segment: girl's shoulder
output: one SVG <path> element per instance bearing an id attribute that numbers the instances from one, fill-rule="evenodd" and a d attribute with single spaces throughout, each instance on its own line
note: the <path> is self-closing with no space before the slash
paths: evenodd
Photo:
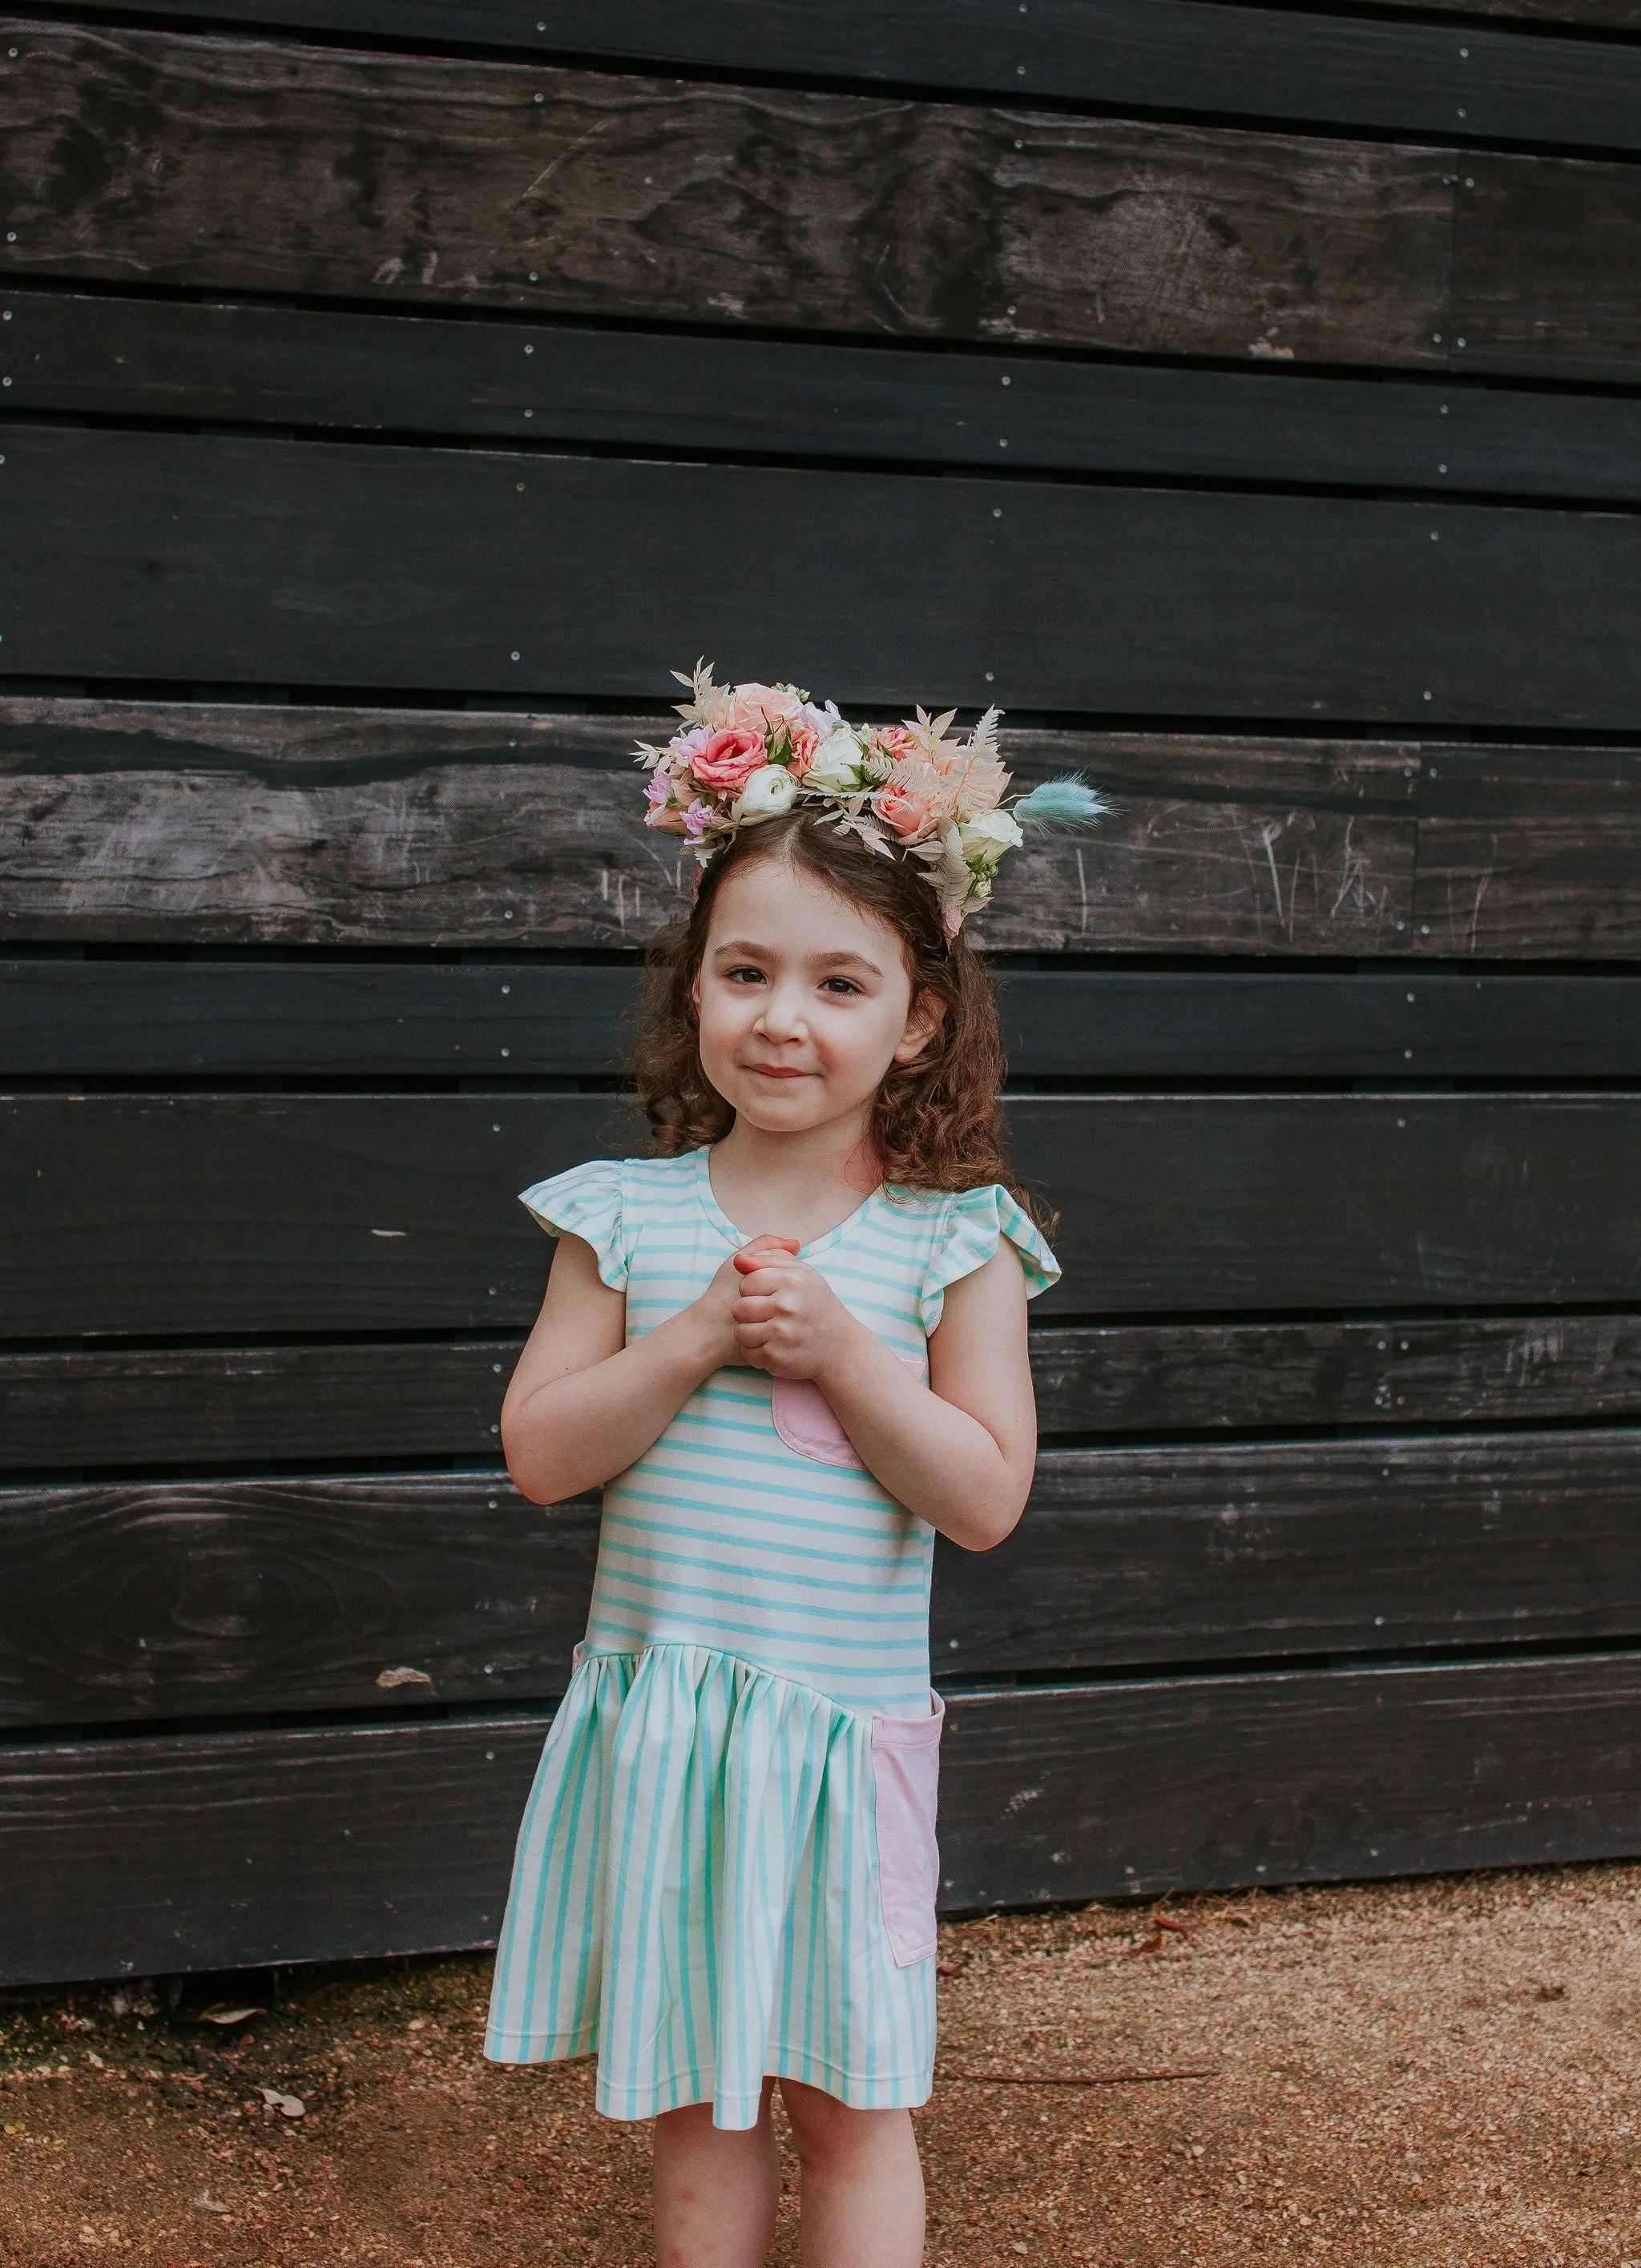
<path id="1" fill-rule="evenodd" d="M 956 1192 L 894 1189 L 886 1192 L 894 1211 L 925 1247 L 917 1303 L 923 1329 L 931 1333 L 940 1322 L 946 1288 L 990 1262 L 1005 1241 L 1017 1251 L 1025 1276 L 1027 1298 L 1034 1298 L 1057 1281 L 1062 1271 L 1051 1249 L 1024 1209 L 1001 1184 L 992 1183 Z"/>
<path id="2" fill-rule="evenodd" d="M 597 1255 L 600 1278 L 613 1288 L 624 1289 L 634 1243 L 647 1218 L 675 1204 L 694 1173 L 692 1155 L 666 1159 L 593 1160 L 534 1183 L 520 1193 L 520 1200 L 539 1225 L 554 1237 L 567 1233 L 582 1237 Z"/>

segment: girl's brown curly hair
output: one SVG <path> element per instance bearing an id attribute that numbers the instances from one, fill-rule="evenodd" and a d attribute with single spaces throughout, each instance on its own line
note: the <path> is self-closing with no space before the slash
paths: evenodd
<path id="1" fill-rule="evenodd" d="M 908 1064 L 893 1065 L 879 1093 L 871 1128 L 885 1182 L 893 1186 L 953 1192 L 999 1182 L 1023 1204 L 1029 1202 L 1012 1177 L 1003 1147 L 999 1098 L 1005 1066 L 995 998 L 985 971 L 960 934 L 948 943 L 935 893 L 916 869 L 900 858 L 887 859 L 807 809 L 740 830 L 705 868 L 690 916 L 656 939 L 648 955 L 644 1005 L 635 1057 L 636 1082 L 660 1154 L 675 1155 L 712 1143 L 729 1131 L 733 1112 L 709 1083 L 701 1064 L 693 992 L 717 893 L 729 874 L 758 859 L 781 858 L 882 918 L 900 937 L 915 998 L 931 993 L 945 1011 L 938 1030 L 923 1054 Z"/>

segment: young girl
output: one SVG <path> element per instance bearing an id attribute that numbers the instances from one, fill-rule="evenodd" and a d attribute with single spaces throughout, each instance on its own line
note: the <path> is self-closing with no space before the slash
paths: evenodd
<path id="1" fill-rule="evenodd" d="M 1036 1448 L 1025 1306 L 1059 1270 L 1012 1187 L 998 1142 L 1001 1048 L 989 985 L 958 929 L 1027 820 L 1092 816 L 1098 800 L 1075 783 L 1055 783 L 1005 809 L 990 714 L 966 744 L 949 738 L 950 718 L 862 732 L 788 687 L 717 688 L 698 669 L 680 733 L 648 749 L 650 824 L 687 836 L 705 867 L 689 923 L 659 952 L 637 1071 L 661 1156 L 586 1165 L 532 1188 L 523 1202 L 558 1243 L 544 1304 L 502 1413 L 508 1466 L 526 1496 L 547 1505 L 605 1484 L 591 1618 L 525 1815 L 497 1970 L 487 2053 L 517 2064 L 599 2052 L 597 2105 L 614 2118 L 656 2118 L 652 2193 L 659 2257 L 671 2268 L 756 2268 L 770 2245 L 779 2183 L 769 2098 L 778 2079 L 802 2166 L 802 2253 L 808 2268 L 913 2268 L 924 2257 L 924 2188 L 908 2110 L 931 2094 L 935 2027 L 936 1779 L 943 1705 L 930 1689 L 928 1602 L 934 1534 L 982 1551 L 1011 1532 L 1026 1501 Z"/>

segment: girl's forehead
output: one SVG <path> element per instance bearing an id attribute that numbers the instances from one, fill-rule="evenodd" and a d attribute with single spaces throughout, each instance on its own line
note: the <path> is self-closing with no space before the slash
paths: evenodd
<path id="1" fill-rule="evenodd" d="M 898 959 L 904 949 L 899 930 L 874 909 L 842 893 L 820 876 L 783 858 L 766 856 L 742 865 L 725 876 L 714 899 L 706 942 L 709 952 L 731 938 L 766 944 L 771 950 L 818 951 L 849 947 L 877 959 L 887 953 Z"/>

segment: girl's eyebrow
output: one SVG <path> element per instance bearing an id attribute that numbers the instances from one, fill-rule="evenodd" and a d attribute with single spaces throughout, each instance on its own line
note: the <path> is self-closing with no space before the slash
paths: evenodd
<path id="1" fill-rule="evenodd" d="M 813 956 L 813 964 L 817 967 L 829 968 L 852 967 L 879 976 L 883 973 L 880 968 L 868 958 L 851 950 L 845 949 Z"/>
<path id="2" fill-rule="evenodd" d="M 809 956 L 810 966 L 829 969 L 849 967 L 856 968 L 873 976 L 882 976 L 882 968 L 865 956 L 848 948 Z M 778 949 L 753 940 L 732 939 L 721 943 L 713 949 L 714 960 L 728 955 L 770 960 L 776 956 Z"/>

